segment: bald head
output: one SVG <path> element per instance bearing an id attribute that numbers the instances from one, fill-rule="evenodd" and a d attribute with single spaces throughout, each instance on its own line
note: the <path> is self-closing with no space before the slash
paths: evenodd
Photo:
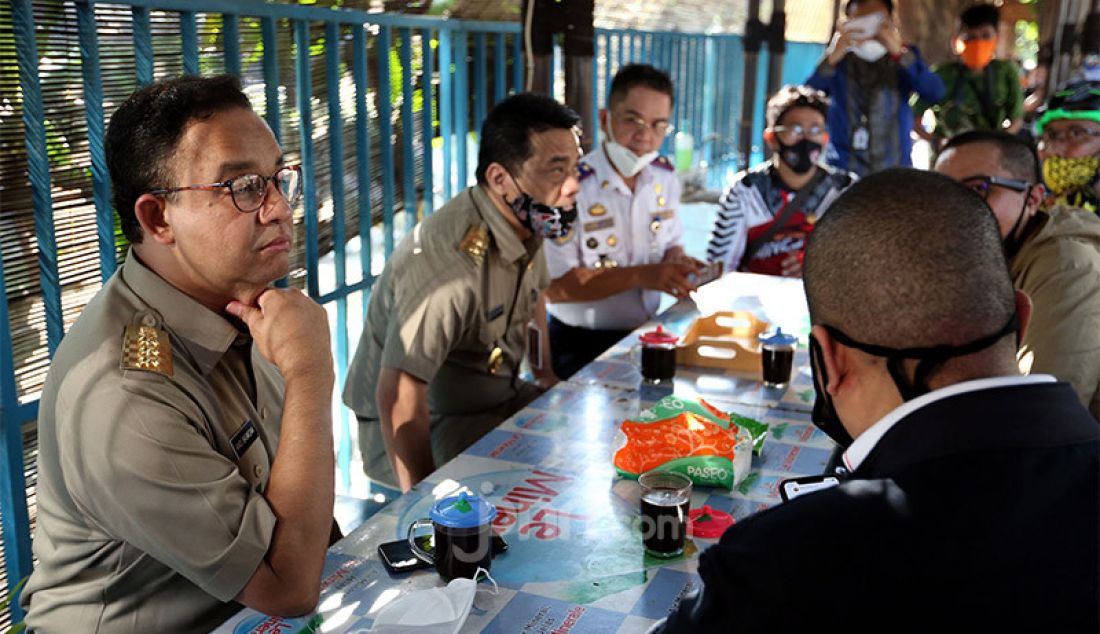
<path id="1" fill-rule="evenodd" d="M 813 323 L 833 326 L 858 341 L 896 348 L 905 348 L 963 344 L 993 334 L 1007 322 L 1015 309 L 1015 298 L 997 225 L 987 205 L 977 194 L 944 175 L 911 169 L 891 169 L 868 176 L 844 192 L 829 208 L 811 234 L 805 255 L 804 280 Z"/>

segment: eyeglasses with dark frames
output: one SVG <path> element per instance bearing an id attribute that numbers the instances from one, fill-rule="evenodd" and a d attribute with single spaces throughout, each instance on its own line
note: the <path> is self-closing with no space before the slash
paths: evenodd
<path id="1" fill-rule="evenodd" d="M 222 188 L 228 189 L 233 202 L 237 209 L 243 213 L 251 213 L 263 206 L 266 201 L 269 190 L 268 183 L 274 183 L 289 206 L 293 207 L 301 195 L 302 187 L 301 167 L 296 165 L 282 167 L 269 177 L 256 174 L 244 174 L 222 182 L 151 190 L 147 193 L 160 196 L 182 191 L 210 191 Z"/>
<path id="2" fill-rule="evenodd" d="M 1023 193 L 1032 187 L 1032 183 L 1018 179 L 1004 177 L 984 175 L 977 175 L 959 180 L 960 182 L 980 195 L 983 199 L 987 200 L 992 187 L 1000 187 Z"/>
<path id="3" fill-rule="evenodd" d="M 1094 130 L 1079 126 L 1072 126 L 1060 131 L 1052 130 L 1048 125 L 1043 131 L 1040 137 L 1040 143 L 1044 145 L 1049 145 L 1061 142 L 1066 141 L 1074 145 L 1085 142 L 1088 137 L 1100 137 L 1100 130 Z"/>

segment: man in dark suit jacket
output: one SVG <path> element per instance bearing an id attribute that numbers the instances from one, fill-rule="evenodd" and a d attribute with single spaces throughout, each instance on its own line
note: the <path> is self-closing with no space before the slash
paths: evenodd
<path id="1" fill-rule="evenodd" d="M 915 631 L 1097 632 L 1100 627 L 1100 428 L 1078 401 L 1071 387 L 1048 376 L 1019 376 L 1014 352 L 1031 314 L 1028 297 L 1013 291 L 996 223 L 988 207 L 974 192 L 938 174 L 890 169 L 862 180 L 840 197 L 814 230 L 806 253 L 804 274 L 812 321 L 811 354 L 818 397 L 814 420 L 843 446 L 851 477 L 839 487 L 803 496 L 738 523 L 700 557 L 703 592 L 684 601 L 655 632 Z"/>

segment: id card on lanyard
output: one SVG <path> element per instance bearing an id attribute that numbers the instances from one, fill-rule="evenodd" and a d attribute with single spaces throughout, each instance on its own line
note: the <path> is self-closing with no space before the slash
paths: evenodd
<path id="1" fill-rule="evenodd" d="M 533 370 L 542 370 L 544 366 L 542 339 L 542 331 L 535 320 L 530 319 L 527 326 L 528 362 Z"/>
<path id="2" fill-rule="evenodd" d="M 860 126 L 854 133 L 852 139 L 852 149 L 858 151 L 864 151 L 868 149 L 869 145 L 869 133 L 866 127 Z"/>

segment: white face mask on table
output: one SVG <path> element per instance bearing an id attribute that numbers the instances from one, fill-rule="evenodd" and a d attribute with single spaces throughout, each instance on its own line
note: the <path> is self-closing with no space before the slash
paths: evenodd
<path id="1" fill-rule="evenodd" d="M 396 599 L 382 608 L 375 618 L 370 634 L 457 634 L 467 619 L 478 590 L 476 581 L 468 578 L 455 578 L 444 587 L 411 592 Z M 498 586 L 486 570 L 479 568 L 477 576 L 483 573 L 493 586 L 492 594 L 498 593 Z"/>

